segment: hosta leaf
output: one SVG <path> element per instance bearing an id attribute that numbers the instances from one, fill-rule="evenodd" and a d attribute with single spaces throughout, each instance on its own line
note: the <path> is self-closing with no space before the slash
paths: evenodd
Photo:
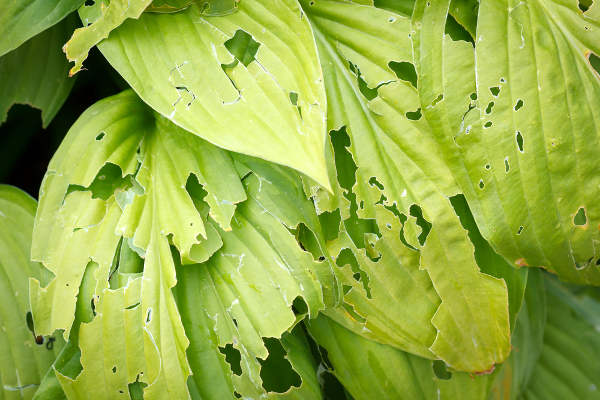
<path id="1" fill-rule="evenodd" d="M 0 75 L 2 79 L 0 83 L 0 123 L 6 121 L 7 114 L 14 103 L 28 104 L 42 110 L 42 124 L 45 128 L 57 113 L 71 90 L 75 79 L 68 79 L 68 65 L 61 50 L 62 46 L 76 25 L 76 16 L 69 16 L 61 22 L 30 39 L 18 48 L 0 57 Z"/>
<path id="2" fill-rule="evenodd" d="M 90 49 L 101 41 L 109 36 L 110 32 L 122 24 L 126 19 L 131 18 L 137 19 L 151 2 L 153 0 L 99 0 L 88 6 L 84 5 L 80 12 L 84 23 L 84 27 L 79 28 L 74 31 L 72 36 L 64 46 L 64 50 L 69 61 L 76 63 L 69 71 L 70 77 L 81 69 Z"/>
<path id="3" fill-rule="evenodd" d="M 255 156 L 295 168 L 328 188 L 323 148 L 324 144 L 326 100 L 323 88 L 322 76 L 310 26 L 296 2 L 292 0 L 276 1 L 245 0 L 239 3 L 238 11 L 230 15 L 219 17 L 207 17 L 197 2 L 179 13 L 169 14 L 146 13 L 138 21 L 127 21 L 100 44 L 99 48 L 112 65 L 150 106 L 178 125 L 223 148 Z"/>
<path id="4" fill-rule="evenodd" d="M 347 151 L 356 165 L 355 176 L 344 177 L 345 170 L 337 168 L 339 184 L 333 196 L 322 191 L 317 194 L 317 204 L 321 210 L 332 211 L 342 203 L 343 196 L 351 202 L 350 211 L 342 210 L 341 215 L 351 215 L 344 224 L 356 247 L 363 247 L 372 259 L 378 259 L 379 253 L 372 250 L 381 232 L 402 224 L 402 228 L 395 228 L 395 235 L 402 234 L 408 248 L 418 252 L 419 267 L 425 269 L 441 302 L 430 320 L 437 332 L 429 346 L 430 351 L 455 369 L 478 372 L 488 371 L 506 358 L 510 349 L 508 299 L 505 282 L 480 272 L 473 254 L 473 247 L 448 197 L 460 192 L 448 165 L 448 157 L 428 122 L 423 118 L 415 81 L 416 76 L 412 62 L 411 24 L 409 20 L 396 14 L 370 7 L 330 1 L 301 2 L 313 26 L 324 72 L 329 104 L 328 117 L 329 129 L 348 134 L 348 144 L 338 148 L 335 158 Z M 414 265 L 414 261 L 406 260 L 403 264 Z"/>
<path id="5" fill-rule="evenodd" d="M 600 343 L 600 334 L 597 326 L 591 325 L 588 319 L 591 310 L 597 319 L 600 303 L 591 297 L 585 297 L 590 307 L 583 313 L 577 305 L 580 300 L 564 286 L 551 277 L 531 274 L 531 278 L 535 277 L 535 284 L 527 289 L 526 307 L 520 315 L 515 333 L 515 348 L 493 389 L 493 399 L 599 399 L 598 376 L 600 369 L 598 362 L 598 347 Z"/>
<path id="6" fill-rule="evenodd" d="M 487 399 L 491 377 L 487 376 L 473 377 L 466 373 L 447 371 L 442 363 L 431 361 L 361 337 L 324 316 L 306 323 L 310 333 L 320 346 L 326 350 L 326 361 L 332 364 L 327 366 L 355 399 L 391 398 L 412 400 L 423 399 L 457 399 L 482 400 Z"/>
<path id="7" fill-rule="evenodd" d="M 600 138 L 597 126 L 599 111 L 593 104 L 598 103 L 600 94 L 599 80 L 588 59 L 590 52 L 600 53 L 599 39 L 600 17 L 591 9 L 584 15 L 575 1 L 533 0 L 529 1 L 481 1 L 476 43 L 478 108 L 468 135 L 456 131 L 452 134 L 464 153 L 465 164 L 470 180 L 464 186 L 473 186 L 479 180 L 481 189 L 464 191 L 483 234 L 500 254 L 517 265 L 543 266 L 567 281 L 600 285 L 598 242 L 600 238 L 598 194 L 600 161 L 596 153 Z"/>
<path id="8" fill-rule="evenodd" d="M 60 377 L 63 388 L 75 398 L 84 398 L 92 385 L 106 385 L 96 395 L 106 399 L 128 396 L 126 388 L 137 379 L 146 384 L 144 398 L 187 398 L 186 380 L 189 373 L 185 352 L 188 344 L 171 290 L 177 281 L 169 239 L 183 255 L 194 259 L 194 248 L 209 243 L 212 253 L 218 249 L 207 237 L 209 230 L 204 228 L 214 216 L 217 229 L 228 229 L 236 204 L 246 198 L 232 161 L 228 154 L 168 122 L 147 108 L 132 91 L 127 91 L 96 104 L 86 111 L 71 129 L 51 163 L 43 185 L 32 254 L 57 276 L 50 284 L 43 288 L 36 281 L 31 284 L 35 323 L 45 332 L 63 328 L 68 333 L 74 319 L 75 296 L 88 261 L 95 263 L 93 301 L 97 306 L 96 318 L 88 324 L 83 324 L 79 333 L 83 370 L 79 377 Z M 143 273 L 143 278 L 132 281 L 126 267 L 132 263 Z M 131 326 L 123 330 L 122 318 L 126 318 Z M 110 330 L 99 332 L 97 325 Z M 137 350 L 129 350 L 134 342 Z"/>
<path id="9" fill-rule="evenodd" d="M 55 338 L 44 338 L 34 333 L 31 318 L 28 295 L 28 277 L 34 277 L 44 280 L 49 278 L 38 263 L 30 261 L 31 236 L 36 203 L 31 197 L 18 189 L 5 185 L 0 185 L 0 350 L 2 355 L 0 359 L 0 383 L 2 387 L 0 399 L 30 399 L 37 389 L 44 374 L 53 361 L 59 346 L 54 343 Z"/>
<path id="10" fill-rule="evenodd" d="M 547 312 L 554 312 L 546 307 L 546 293 L 543 272 L 533 269 L 529 271 L 523 305 L 519 314 L 512 337 L 512 343 L 513 349 L 510 356 L 500 369 L 491 392 L 491 398 L 496 399 L 518 399 L 529 383 L 534 372 L 543 347 L 544 330 L 546 322 Z"/>
<path id="11" fill-rule="evenodd" d="M 57 23 L 82 4 L 85 0 L 58 0 L 54 1 L 40 0 L 15 0 L 8 2 L 4 2 L 2 6 L 2 12 L 0 15 L 0 56 L 16 48 L 29 39 Z"/>
<path id="12" fill-rule="evenodd" d="M 153 0 L 151 4 L 146 8 L 145 12 L 151 12 L 170 13 L 180 11 L 188 7 L 195 2 L 198 3 L 204 15 L 213 16 L 218 16 L 227 15 L 237 11 L 237 4 L 240 0 Z"/>

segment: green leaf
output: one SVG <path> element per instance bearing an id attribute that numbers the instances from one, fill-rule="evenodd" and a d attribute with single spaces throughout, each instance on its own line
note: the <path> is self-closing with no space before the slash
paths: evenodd
<path id="1" fill-rule="evenodd" d="M 0 57 L 0 74 L 3 78 L 0 84 L 0 124 L 6 121 L 8 112 L 12 106 L 17 103 L 30 105 L 42 111 L 42 126 L 47 127 L 66 99 L 73 85 L 75 80 L 68 78 L 68 64 L 64 57 L 61 48 L 76 25 L 76 16 L 70 16 L 59 23 L 32 38 L 16 49 Z"/>
<path id="2" fill-rule="evenodd" d="M 323 88 L 323 79 L 310 26 L 295 0 L 276 1 L 245 0 L 239 3 L 238 11 L 230 15 L 219 17 L 206 17 L 198 3 L 176 14 L 146 13 L 138 21 L 127 21 L 98 46 L 111 64 L 149 105 L 176 124 L 220 147 L 289 166 L 304 173 L 325 187 L 329 187 L 324 158 L 325 122 L 326 100 Z M 291 100 L 292 92 L 297 95 L 295 105 Z"/>
<path id="3" fill-rule="evenodd" d="M 600 342 L 600 334 L 597 326 L 592 325 L 588 317 L 592 314 L 598 321 L 600 304 L 596 299 L 583 295 L 576 296 L 566 287 L 554 278 L 532 270 L 529 277 L 536 279 L 528 286 L 525 305 L 519 317 L 514 337 L 515 349 L 494 385 L 492 399 L 600 399 L 600 392 L 597 386 L 600 367 L 597 361 Z M 582 298 L 590 307 L 583 313 L 578 305 Z"/>
<path id="4" fill-rule="evenodd" d="M 153 0 L 152 2 L 145 11 L 148 12 L 171 13 L 180 11 L 185 9 L 195 2 L 199 4 L 203 14 L 209 16 L 221 16 L 230 14 L 237 11 L 237 4 L 239 0 L 159 0 Z"/>
<path id="5" fill-rule="evenodd" d="M 410 118 L 407 114 L 422 108 L 417 90 L 410 81 L 396 75 L 392 66 L 402 63 L 412 63 L 411 22 L 402 16 L 373 8 L 332 1 L 301 2 L 313 26 L 321 60 L 329 102 L 328 119 L 329 129 L 339 132 L 344 126 L 349 138 L 347 149 L 338 147 L 333 159 L 338 159 L 340 152 L 348 152 L 357 169 L 349 181 L 334 189 L 333 196 L 321 190 L 317 195 L 317 205 L 321 211 L 332 211 L 341 206 L 346 230 L 357 247 L 366 249 L 364 253 L 376 262 L 392 258 L 376 248 L 385 231 L 405 238 L 403 245 L 414 255 L 398 261 L 408 269 L 402 280 L 425 269 L 441 302 L 425 326 L 414 329 L 429 331 L 427 346 L 430 352 L 457 370 L 486 372 L 505 359 L 510 349 L 508 301 L 506 282 L 480 272 L 473 253 L 474 249 L 448 198 L 460 192 L 443 151 L 427 120 Z M 437 304 L 429 298 L 416 296 L 421 307 L 429 311 Z M 377 89 L 377 96 L 369 100 L 365 93 L 364 87 Z M 398 308 L 398 303 L 390 303 L 382 311 L 383 316 L 391 308 Z M 338 178 L 349 169 L 337 167 Z M 350 210 L 344 210 L 344 197 L 350 204 Z M 331 181 L 335 181 L 335 169 L 331 168 Z M 403 281 L 383 283 L 401 286 Z M 431 332 L 431 323 L 437 332 Z"/>
<path id="6" fill-rule="evenodd" d="M 69 61 L 76 63 L 69 71 L 70 77 L 81 69 L 90 49 L 104 39 L 108 37 L 111 32 L 123 23 L 126 19 L 131 18 L 137 19 L 151 2 L 152 0 L 98 0 L 89 6 L 82 6 L 79 12 L 85 27 L 78 28 L 74 31 L 72 36 L 64 46 L 64 51 Z"/>
<path id="7" fill-rule="evenodd" d="M 481 1 L 476 44 L 477 70 L 477 109 L 469 124 L 473 125 L 468 135 L 456 131 L 447 135 L 455 136 L 464 156 L 464 164 L 468 177 L 463 183 L 465 195 L 483 235 L 501 255 L 517 265 L 541 266 L 557 274 L 565 281 L 600 285 L 600 272 L 595 263 L 600 257 L 598 251 L 600 209 L 597 201 L 600 163 L 596 153 L 600 137 L 596 124 L 599 117 L 597 107 L 591 106 L 600 100 L 600 80 L 587 59 L 590 52 L 599 53 L 600 16 L 591 9 L 584 15 L 575 2 L 553 1 L 486 1 Z M 479 180 L 484 186 L 480 189 L 474 188 Z M 584 218 L 577 217 L 583 211 Z"/>
<path id="8" fill-rule="evenodd" d="M 324 316 L 320 317 L 307 323 L 310 333 L 318 344 L 326 350 L 325 362 L 330 371 L 336 376 L 353 397 L 358 400 L 391 398 L 416 400 L 421 399 L 456 399 L 483 400 L 487 398 L 491 376 L 474 377 L 464 372 L 448 372 L 443 363 L 434 362 L 361 337 Z"/>
<path id="9" fill-rule="evenodd" d="M 57 23 L 82 4 L 85 0 L 58 0 L 50 2 L 46 0 L 14 0 L 3 4 L 0 16 L 0 56 L 1 56 L 18 47 L 29 39 Z"/>
<path id="10" fill-rule="evenodd" d="M 84 303 L 94 302 L 97 314 L 91 322 L 82 324 L 78 334 L 83 370 L 77 377 L 58 376 L 64 390 L 74 398 L 85 398 L 92 389 L 99 397 L 108 399 L 127 396 L 129 386 L 138 380 L 148 386 L 144 390 L 144 398 L 187 397 L 186 382 L 189 370 L 185 354 L 188 343 L 171 290 L 176 283 L 175 268 L 170 246 L 170 240 L 179 252 L 194 259 L 194 247 L 209 244 L 211 253 L 218 249 L 206 236 L 215 230 L 204 229 L 209 223 L 218 229 L 229 229 L 236 203 L 245 200 L 245 193 L 231 159 L 227 153 L 184 131 L 148 109 L 133 92 L 127 91 L 97 103 L 85 112 L 71 129 L 51 162 L 41 190 L 41 203 L 37 218 L 32 254 L 56 276 L 46 288 L 34 280 L 31 284 L 31 295 L 36 327 L 45 332 L 64 329 L 67 336 L 75 319 L 75 301 L 85 268 L 91 259 L 97 267 L 93 275 L 94 289 Z"/>
<path id="11" fill-rule="evenodd" d="M 0 398 L 31 398 L 37 389 L 45 372 L 49 368 L 60 349 L 60 340 L 57 344 L 54 337 L 43 337 L 34 331 L 31 318 L 28 295 L 28 277 L 35 277 L 44 281 L 49 278 L 38 263 L 30 261 L 30 248 L 36 202 L 30 196 L 18 189 L 7 185 L 0 185 L 0 321 L 2 325 L 0 332 L 0 350 L 3 355 L 0 361 L 0 372 L 2 388 Z"/>

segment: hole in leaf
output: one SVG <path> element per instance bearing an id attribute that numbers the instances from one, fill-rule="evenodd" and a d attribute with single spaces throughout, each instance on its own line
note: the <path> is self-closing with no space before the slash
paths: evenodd
<path id="1" fill-rule="evenodd" d="M 490 87 L 489 89 L 491 93 L 494 97 L 498 97 L 498 96 L 500 92 L 500 87 L 496 86 L 497 87 Z"/>
<path id="2" fill-rule="evenodd" d="M 485 111 L 486 114 L 490 114 L 492 111 L 493 107 L 495 103 L 493 101 L 489 103 Z"/>
<path id="3" fill-rule="evenodd" d="M 334 240 L 338 237 L 340 224 L 341 220 L 341 213 L 339 208 L 332 212 L 324 212 L 318 216 L 320 223 L 322 227 L 323 234 L 326 241 Z"/>
<path id="4" fill-rule="evenodd" d="M 369 181 L 369 183 L 371 186 L 375 186 L 380 190 L 384 190 L 384 186 L 378 181 L 376 177 L 371 177 Z"/>
<path id="5" fill-rule="evenodd" d="M 370 88 L 366 82 L 362 77 L 360 70 L 357 65 L 352 63 L 353 62 L 348 61 L 349 67 L 352 72 L 356 75 L 359 89 L 362 95 L 369 101 L 374 99 L 378 94 L 378 88 L 386 83 L 379 84 L 376 88 Z"/>
<path id="6" fill-rule="evenodd" d="M 441 360 L 434 360 L 433 363 L 433 370 L 437 378 L 444 380 L 448 380 L 452 378 L 452 373 L 448 370 L 446 364 Z"/>
<path id="7" fill-rule="evenodd" d="M 517 131 L 516 134 L 516 140 L 519 151 L 522 153 L 524 152 L 524 140 L 522 135 L 520 131 Z"/>
<path id="8" fill-rule="evenodd" d="M 476 93 L 471 93 L 470 97 L 472 101 L 473 100 L 477 100 L 477 98 L 478 98 Z"/>
<path id="9" fill-rule="evenodd" d="M 581 11 L 586 12 L 593 3 L 593 0 L 579 0 L 578 5 Z"/>
<path id="10" fill-rule="evenodd" d="M 421 108 L 418 108 L 416 111 L 408 112 L 405 114 L 408 119 L 413 120 L 418 120 L 422 117 Z"/>
<path id="11" fill-rule="evenodd" d="M 578 226 L 582 226 L 587 224 L 587 218 L 584 207 L 580 207 L 574 217 L 574 224 Z"/>
<path id="12" fill-rule="evenodd" d="M 600 74 L 600 57 L 595 54 L 590 52 L 588 59 L 592 67 L 596 72 L 596 73 Z"/>
<path id="13" fill-rule="evenodd" d="M 137 376 L 136 381 L 128 384 L 128 389 L 131 400 L 143 400 L 144 398 L 144 388 L 148 386 L 145 382 L 140 382 L 139 379 L 141 374 Z"/>
<path id="14" fill-rule="evenodd" d="M 444 99 L 444 95 L 442 94 L 440 94 L 436 99 L 435 98 L 431 104 L 431 107 L 434 107 L 436 105 Z"/>
<path id="15" fill-rule="evenodd" d="M 297 106 L 298 97 L 298 93 L 294 92 L 290 92 L 289 95 L 290 103 L 291 101 L 292 105 Z"/>
<path id="16" fill-rule="evenodd" d="M 413 87 L 417 88 L 417 75 L 416 70 L 413 64 L 409 62 L 400 62 L 392 61 L 388 63 L 388 65 L 396 75 L 399 79 L 410 83 Z"/>
<path id="17" fill-rule="evenodd" d="M 151 321 L 152 313 L 152 309 L 150 308 L 148 308 L 147 313 L 146 319 L 146 323 L 149 323 Z"/>
<path id="18" fill-rule="evenodd" d="M 422 247 L 425 243 L 430 231 L 432 227 L 432 224 L 426 220 L 423 216 L 422 210 L 420 206 L 414 204 L 409 208 L 410 215 L 416 218 L 416 223 L 422 230 L 418 237 L 419 242 Z"/>
<path id="19" fill-rule="evenodd" d="M 336 260 L 336 266 L 343 267 L 349 265 L 353 273 L 356 280 L 362 283 L 362 285 L 367 295 L 367 298 L 371 298 L 371 293 L 369 285 L 369 276 L 361 269 L 359 264 L 353 252 L 347 248 L 343 248 L 340 252 Z M 356 276 L 358 273 L 358 279 Z"/>
<path id="20" fill-rule="evenodd" d="M 514 105 L 514 110 L 517 111 L 523 107 L 524 103 L 522 99 L 518 99 L 518 100 L 515 106 Z"/>
<path id="21" fill-rule="evenodd" d="M 470 33 L 449 13 L 446 20 L 445 33 L 448 34 L 453 41 L 458 41 L 460 40 L 468 42 L 474 45 L 474 40 Z"/>
<path id="22" fill-rule="evenodd" d="M 115 366 L 113 366 L 112 371 L 114 373 L 116 373 L 117 369 L 117 367 Z"/>
<path id="23" fill-rule="evenodd" d="M 266 360 L 257 359 L 261 365 L 260 375 L 263 381 L 262 387 L 267 391 L 270 392 L 284 393 L 293 386 L 299 388 L 302 382 L 300 377 L 286 357 L 287 353 L 278 339 L 272 338 L 262 338 L 268 350 L 269 354 Z"/>
<path id="24" fill-rule="evenodd" d="M 96 136 L 95 140 L 99 141 L 103 139 L 105 136 L 105 134 L 106 133 L 102 132 L 100 133 Z"/>
<path id="25" fill-rule="evenodd" d="M 308 307 L 303 297 L 301 296 L 297 296 L 294 300 L 292 305 L 292 309 L 295 315 L 303 315 L 308 313 Z"/>
<path id="26" fill-rule="evenodd" d="M 129 175 L 123 178 L 120 166 L 110 163 L 106 163 L 98 172 L 95 178 L 88 188 L 78 185 L 69 185 L 65 198 L 69 194 L 76 191 L 92 191 L 92 198 L 99 198 L 106 201 L 117 189 L 126 190 L 133 186 L 133 177 Z"/>
<path id="27" fill-rule="evenodd" d="M 85 1 L 84 5 L 87 6 L 93 6 L 95 4 L 95 0 L 85 0 Z"/>
<path id="28" fill-rule="evenodd" d="M 489 128 L 494 124 L 490 121 L 489 121 L 484 124 L 484 128 Z"/>
<path id="29" fill-rule="evenodd" d="M 523 226 L 520 226 L 517 232 L 517 235 L 520 235 L 522 232 L 524 228 Z"/>
<path id="30" fill-rule="evenodd" d="M 242 374 L 241 363 L 241 355 L 238 349 L 234 348 L 232 344 L 228 344 L 224 347 L 219 347 L 219 351 L 224 355 L 226 360 L 230 366 L 231 371 L 236 375 L 240 376 Z"/>
<path id="31" fill-rule="evenodd" d="M 235 32 L 233 37 L 224 42 L 224 44 L 227 49 L 236 59 L 247 67 L 251 62 L 255 60 L 255 56 L 261 43 L 254 40 L 251 35 L 240 29 Z"/>
<path id="32" fill-rule="evenodd" d="M 486 170 L 490 170 L 491 169 L 491 165 L 490 164 L 486 164 L 485 167 Z"/>
<path id="33" fill-rule="evenodd" d="M 480 179 L 479 184 L 479 188 L 482 189 L 486 186 L 485 185 L 482 179 L 481 181 Z"/>
<path id="34" fill-rule="evenodd" d="M 508 157 L 506 157 L 504 161 L 505 167 L 505 172 L 508 173 L 510 169 L 509 160 L 508 162 Z"/>

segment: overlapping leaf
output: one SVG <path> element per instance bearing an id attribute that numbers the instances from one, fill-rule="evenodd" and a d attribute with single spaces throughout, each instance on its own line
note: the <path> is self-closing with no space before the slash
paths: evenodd
<path id="1" fill-rule="evenodd" d="M 322 76 L 310 26 L 297 3 L 293 0 L 277 1 L 246 0 L 239 3 L 238 11 L 227 16 L 211 17 L 204 15 L 200 4 L 195 3 L 185 10 L 174 14 L 145 13 L 139 20 L 126 22 L 99 45 L 101 51 L 115 68 L 150 106 L 178 125 L 218 146 L 293 167 L 328 187 L 324 158 L 325 115 L 326 105 Z"/>
<path id="2" fill-rule="evenodd" d="M 488 376 L 473 377 L 466 373 L 446 371 L 444 365 L 399 350 L 392 347 L 365 339 L 324 316 L 321 316 L 315 320 L 308 322 L 309 332 L 326 351 L 326 360 L 332 364 L 327 366 L 355 399 L 393 398 L 410 400 L 425 399 L 462 399 L 483 400 L 487 398 L 492 377 Z"/>
<path id="3" fill-rule="evenodd" d="M 73 15 L 29 40 L 18 48 L 0 57 L 0 119 L 0 123 L 4 122 L 11 107 L 14 103 L 28 104 L 42 111 L 42 124 L 45 128 L 56 114 L 66 99 L 74 83 L 74 79 L 68 79 L 68 64 L 64 57 L 61 48 L 76 25 L 76 17 Z"/>
<path id="4" fill-rule="evenodd" d="M 38 0 L 15 0 L 8 2 L 3 2 L 2 9 L 0 16 L 0 56 L 16 48 L 29 39 L 57 23 L 82 4 L 85 0 L 58 0 L 54 1 Z"/>
<path id="5" fill-rule="evenodd" d="M 322 210 L 333 210 L 341 205 L 343 216 L 351 215 L 345 229 L 354 224 L 360 231 L 348 232 L 357 247 L 367 247 L 367 253 L 374 246 L 378 232 L 390 230 L 391 234 L 402 235 L 408 248 L 418 253 L 420 267 L 425 268 L 441 301 L 430 321 L 437 333 L 430 333 L 428 346 L 431 352 L 459 370 L 486 371 L 505 359 L 509 350 L 509 325 L 506 286 L 502 281 L 480 272 L 473 255 L 473 247 L 448 198 L 459 191 L 447 163 L 443 148 L 439 146 L 428 122 L 418 117 L 421 113 L 418 94 L 414 86 L 415 75 L 412 60 L 411 25 L 409 20 L 398 15 L 368 7 L 329 1 L 302 2 L 310 19 L 317 39 L 329 102 L 328 118 L 329 128 L 338 130 L 344 126 L 349 138 L 348 150 L 356 165 L 356 173 L 347 168 L 336 169 L 341 186 L 332 197 L 323 191 L 318 194 L 317 206 Z M 377 229 L 361 232 L 360 224 L 367 224 L 369 219 L 376 219 Z M 355 204 L 345 211 L 343 196 Z M 415 265 L 414 258 L 400 261 L 401 265 Z M 412 303 L 425 301 L 422 296 L 414 300 L 410 297 L 403 300 Z M 377 259 L 380 254 L 371 251 L 370 258 Z M 340 146 L 332 159 L 340 156 Z M 431 325 L 418 328 L 432 330 Z"/>
<path id="6" fill-rule="evenodd" d="M 481 1 L 476 44 L 477 107 L 468 112 L 469 107 L 465 105 L 464 129 L 446 131 L 460 146 L 468 176 L 462 186 L 482 233 L 502 255 L 517 265 L 543 266 L 567 281 L 600 285 L 598 244 L 600 232 L 598 228 L 598 171 L 600 167 L 596 151 L 599 145 L 598 110 L 593 104 L 599 102 L 600 90 L 598 76 L 589 63 L 590 52 L 599 53 L 599 18 L 596 7 L 582 13 L 575 1 Z M 455 75 L 456 65 L 448 61 L 444 66 L 444 74 L 449 81 Z M 448 94 L 451 88 L 436 87 Z"/>
<path id="7" fill-rule="evenodd" d="M 59 348 L 58 343 L 54 343 L 54 339 L 36 337 L 32 330 L 29 311 L 28 290 L 28 278 L 33 276 L 46 281 L 49 277 L 38 263 L 31 262 L 29 256 L 36 203 L 31 197 L 18 189 L 5 185 L 0 185 L 0 350 L 2 355 L 0 359 L 0 382 L 2 386 L 0 397 L 4 399 L 30 399 L 36 391 L 46 371 L 52 363 Z"/>

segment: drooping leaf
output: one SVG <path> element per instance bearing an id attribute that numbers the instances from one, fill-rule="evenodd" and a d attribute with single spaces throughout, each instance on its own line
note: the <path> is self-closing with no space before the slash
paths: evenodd
<path id="1" fill-rule="evenodd" d="M 37 389 L 44 375 L 59 351 L 61 342 L 56 342 L 56 337 L 44 337 L 35 332 L 29 306 L 28 291 L 28 277 L 34 277 L 46 281 L 49 277 L 38 263 L 30 261 L 31 234 L 33 230 L 33 222 L 36 205 L 35 200 L 20 190 L 9 185 L 0 185 L 0 353 L 0 382 L 2 386 L 0 398 L 7 399 L 30 399 Z"/>
<path id="2" fill-rule="evenodd" d="M 356 400 L 366 399 L 387 398 L 413 400 L 424 399 L 457 399 L 482 400 L 487 399 L 490 384 L 492 377 L 488 376 L 473 377 L 463 372 L 451 372 L 441 363 L 425 359 L 361 337 L 324 316 L 306 323 L 310 333 L 319 345 L 326 350 L 326 360 L 332 365 L 326 365 Z"/>
<path id="3" fill-rule="evenodd" d="M 411 23 L 407 18 L 374 8 L 333 1 L 301 2 L 313 26 L 322 63 L 329 102 L 328 117 L 329 129 L 339 131 L 343 126 L 350 137 L 346 149 L 357 168 L 347 186 L 334 188 L 333 196 L 320 190 L 317 194 L 317 206 L 324 211 L 333 211 L 344 204 L 343 197 L 350 201 L 350 211 L 342 209 L 341 215 L 351 215 L 345 227 L 356 246 L 365 248 L 370 258 L 377 260 L 380 254 L 371 250 L 379 239 L 380 232 L 393 229 L 390 234 L 403 236 L 407 248 L 418 253 L 418 266 L 425 269 L 441 302 L 430 322 L 437 331 L 431 338 L 428 350 L 455 369 L 477 372 L 489 371 L 507 357 L 510 348 L 508 302 L 505 282 L 480 272 L 473 254 L 473 247 L 448 198 L 459 191 L 445 154 L 428 122 L 421 117 L 419 96 L 411 77 L 405 73 L 412 65 Z M 402 264 L 415 266 L 415 260 L 405 260 Z M 377 230 L 372 225 L 365 231 L 370 219 L 376 223 Z M 338 178 L 346 172 L 337 168 Z"/>
<path id="4" fill-rule="evenodd" d="M 68 79 L 68 64 L 64 57 L 61 48 L 76 25 L 76 17 L 72 15 L 52 27 L 33 37 L 16 49 L 0 57 L 0 111 L 0 123 L 6 122 L 7 114 L 14 103 L 27 104 L 42 110 L 42 124 L 45 128 L 56 114 L 66 99 L 74 83 L 74 79 Z"/>
<path id="5" fill-rule="evenodd" d="M 197 2 L 185 10 L 174 14 L 146 13 L 138 21 L 127 21 L 100 44 L 99 48 L 112 65 L 150 106 L 178 125 L 218 146 L 292 167 L 306 174 L 324 186 L 329 187 L 324 160 L 325 118 L 326 100 L 323 88 L 323 79 L 310 26 L 298 4 L 294 0 L 276 1 L 245 0 L 239 3 L 238 11 L 227 16 L 207 17 Z"/>
<path id="6" fill-rule="evenodd" d="M 57 0 L 53 1 L 41 0 L 15 0 L 8 2 L 3 2 L 2 7 L 2 13 L 0 13 L 0 56 L 1 56 L 16 48 L 29 39 L 57 23 L 70 13 L 79 7 L 86 0 Z"/>

